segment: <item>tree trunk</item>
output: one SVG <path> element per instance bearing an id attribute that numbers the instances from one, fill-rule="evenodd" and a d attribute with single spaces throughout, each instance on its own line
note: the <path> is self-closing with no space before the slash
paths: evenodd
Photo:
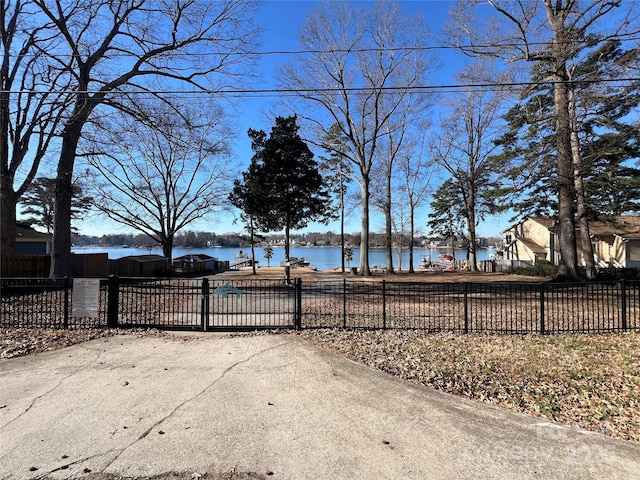
<path id="1" fill-rule="evenodd" d="M 553 38 L 551 50 L 554 61 L 552 76 L 554 91 L 554 110 L 556 122 L 557 175 L 560 262 L 557 276 L 561 279 L 578 280 L 576 239 L 575 234 L 575 188 L 574 169 L 571 148 L 571 125 L 569 111 L 568 83 L 569 79 L 566 63 L 569 45 L 568 40 L 570 36 L 566 29 L 565 22 L 565 12 L 564 8 L 554 9 L 551 3 L 545 0 L 546 11 L 548 20 L 553 32 Z"/>
<path id="2" fill-rule="evenodd" d="M 403 250 L 404 250 L 401 244 L 400 244 L 396 250 L 396 253 L 398 261 L 398 266 L 399 264 L 398 271 L 401 272 L 402 272 L 402 258 Z"/>
<path id="3" fill-rule="evenodd" d="M 82 122 L 72 121 L 65 128 L 58 165 L 55 186 L 56 190 L 52 252 L 50 278 L 62 278 L 71 274 L 71 218 L 72 182 L 76 151 L 81 134 Z"/>
<path id="4" fill-rule="evenodd" d="M 97 100 L 88 97 L 86 83 L 77 86 L 78 92 L 73 112 L 62 132 L 62 143 L 57 168 L 57 176 L 55 180 L 55 187 L 56 195 L 54 207 L 53 246 L 52 244 L 50 278 L 62 278 L 70 275 L 71 257 L 71 230 L 73 186 L 73 173 L 77 149 L 82 133 L 82 129 L 95 105 L 100 101 L 101 97 Z"/>
<path id="5" fill-rule="evenodd" d="M 571 87 L 569 90 L 569 99 L 571 130 L 571 146 L 574 165 L 575 186 L 576 194 L 576 206 L 580 239 L 585 266 L 585 272 L 587 280 L 593 280 L 596 276 L 596 270 L 592 243 L 591 239 L 585 195 L 583 176 L 583 161 L 580 149 L 580 142 L 577 128 L 577 121 L 576 100 L 574 91 Z"/>
<path id="6" fill-rule="evenodd" d="M 287 284 L 291 284 L 290 267 L 291 269 L 290 262 L 290 232 L 289 223 L 287 222 L 285 229 L 285 281 Z"/>
<path id="7" fill-rule="evenodd" d="M 165 237 L 162 241 L 163 256 L 167 258 L 169 261 L 169 263 L 172 263 L 172 256 L 173 244 L 174 240 L 173 236 L 169 236 L 171 237 Z"/>
<path id="8" fill-rule="evenodd" d="M 9 78 L 9 64 L 5 60 L 2 64 L 1 74 L 2 76 L 2 90 L 0 93 L 0 164 L 2 169 L 0 181 L 0 196 L 1 200 L 0 207 L 1 218 L 0 223 L 0 252 L 4 255 L 11 255 L 15 253 L 16 226 L 16 208 L 17 198 L 14 191 L 13 184 L 14 176 L 10 173 L 9 158 L 9 136 L 10 122 L 9 118 L 10 114 L 10 96 L 7 82 Z"/>
<path id="9" fill-rule="evenodd" d="M 255 257 L 255 242 L 254 225 L 253 216 L 250 216 L 250 232 L 251 252 L 252 275 L 257 275 Z"/>
<path id="10" fill-rule="evenodd" d="M 1 180 L 1 204 L 0 208 L 1 214 L 1 221 L 0 225 L 1 235 L 1 250 L 2 255 L 11 255 L 15 253 L 15 244 L 17 232 L 16 229 L 16 197 L 13 188 L 11 177 L 3 174 Z"/>
<path id="11" fill-rule="evenodd" d="M 344 230 L 345 216 L 344 193 L 343 179 L 342 172 L 340 174 L 340 198 L 341 220 L 340 228 L 341 246 L 341 261 L 342 273 L 345 274 L 345 234 Z"/>
<path id="12" fill-rule="evenodd" d="M 575 185 L 573 163 L 570 138 L 571 134 L 568 111 L 567 86 L 562 77 L 556 73 L 554 80 L 554 96 L 556 115 L 557 166 L 558 174 L 559 223 L 560 263 L 558 273 L 559 277 L 574 280 L 578 279 L 576 239 L 575 234 L 575 211 L 574 207 L 575 193 Z"/>
<path id="13" fill-rule="evenodd" d="M 410 231 L 409 248 L 408 246 L 409 252 L 409 274 L 415 273 L 413 264 L 414 252 L 414 230 L 415 226 L 414 224 L 415 220 L 414 215 L 414 207 L 412 204 L 410 207 Z"/>
<path id="14" fill-rule="evenodd" d="M 361 198 L 362 215 L 361 224 L 360 260 L 359 269 L 359 274 L 365 276 L 370 276 L 371 274 L 369 263 L 369 200 L 370 196 L 368 179 L 363 179 Z"/>
<path id="15" fill-rule="evenodd" d="M 386 184 L 386 195 L 384 208 L 385 218 L 385 228 L 386 272 L 388 274 L 394 274 L 393 257 L 393 247 L 392 249 L 393 238 L 391 212 L 392 203 L 391 182 L 391 177 L 390 172 L 387 172 Z"/>
<path id="16" fill-rule="evenodd" d="M 469 242 L 467 250 L 468 254 L 467 255 L 468 267 L 470 271 L 477 272 L 476 237 L 476 221 L 475 217 L 476 209 L 476 203 L 475 191 L 472 185 L 469 185 L 469 201 L 467 217 Z"/>

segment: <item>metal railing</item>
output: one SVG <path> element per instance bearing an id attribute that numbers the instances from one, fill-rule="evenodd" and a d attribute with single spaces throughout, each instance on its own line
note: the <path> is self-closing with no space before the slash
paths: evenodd
<path id="1" fill-rule="evenodd" d="M 123 279 L 111 277 L 100 282 L 98 318 L 77 318 L 72 315 L 73 281 L 69 279 L 56 281 L 45 279 L 5 279 L 1 281 L 1 327 L 79 328 L 90 327 L 137 327 L 196 330 L 250 330 L 270 328 L 319 328 L 326 327 L 392 329 L 420 329 L 428 331 L 515 333 L 604 332 L 640 330 L 640 281 L 623 281 L 572 283 L 422 283 L 359 281 L 303 282 L 298 278 L 290 285 L 274 280 L 202 278 L 198 280 L 176 279 Z"/>

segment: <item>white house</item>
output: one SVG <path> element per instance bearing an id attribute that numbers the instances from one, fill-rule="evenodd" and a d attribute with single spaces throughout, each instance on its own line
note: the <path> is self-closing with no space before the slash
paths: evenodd
<path id="1" fill-rule="evenodd" d="M 596 264 L 601 267 L 608 267 L 627 268 L 640 267 L 640 217 L 632 216 L 617 216 L 608 221 L 591 221 L 589 226 Z M 508 260 L 516 260 L 534 263 L 538 260 L 547 260 L 555 265 L 559 265 L 559 245 L 556 219 L 543 217 L 527 217 L 502 232 L 504 245 L 503 257 Z M 584 265 L 582 250 L 579 239 L 579 229 L 576 229 L 577 244 L 579 257 Z"/>

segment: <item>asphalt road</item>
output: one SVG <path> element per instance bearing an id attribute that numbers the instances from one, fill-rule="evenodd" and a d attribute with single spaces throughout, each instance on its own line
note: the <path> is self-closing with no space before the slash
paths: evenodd
<path id="1" fill-rule="evenodd" d="M 101 473 L 140 478 L 176 471 L 196 475 L 233 469 L 275 479 L 446 479 L 458 478 L 527 479 L 637 479 L 640 475 L 640 446 L 519 414 L 409 383 L 321 350 L 294 335 L 227 336 L 210 334 L 175 335 L 164 337 L 120 336 L 96 340 L 49 353 L 0 361 L 0 479 L 73 478 Z"/>

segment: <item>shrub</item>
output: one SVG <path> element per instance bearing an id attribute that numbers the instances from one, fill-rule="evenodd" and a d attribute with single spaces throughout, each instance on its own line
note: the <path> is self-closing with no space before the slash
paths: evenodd
<path id="1" fill-rule="evenodd" d="M 557 273 L 557 267 L 553 265 L 547 260 L 537 260 L 533 266 L 529 267 L 525 267 L 517 268 L 514 273 L 522 275 L 534 276 L 543 277 L 554 277 Z"/>

